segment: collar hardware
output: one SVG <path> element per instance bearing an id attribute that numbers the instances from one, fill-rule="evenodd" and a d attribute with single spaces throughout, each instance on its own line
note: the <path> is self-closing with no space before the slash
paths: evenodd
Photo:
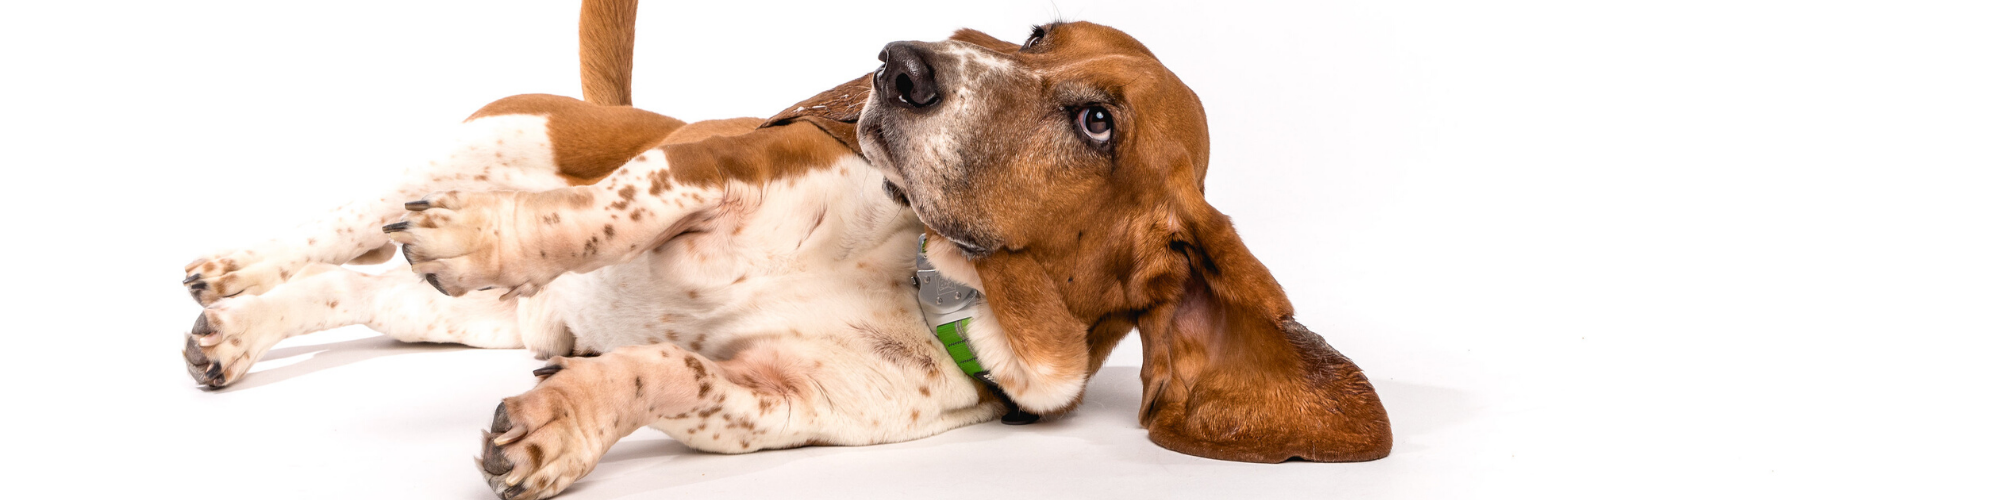
<path id="1" fill-rule="evenodd" d="M 960 370 L 981 383 L 1004 404 L 1008 412 L 1000 418 L 1007 425 L 1022 425 L 1037 422 L 1040 416 L 1022 410 L 1005 392 L 990 373 L 978 360 L 966 335 L 977 305 L 984 302 L 980 292 L 964 284 L 955 282 L 939 273 L 926 258 L 927 235 L 920 236 L 916 264 L 917 272 L 911 281 L 918 287 L 917 299 L 928 326 Z"/>

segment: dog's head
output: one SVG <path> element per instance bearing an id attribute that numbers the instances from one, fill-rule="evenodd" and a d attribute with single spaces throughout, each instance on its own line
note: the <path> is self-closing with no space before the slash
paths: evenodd
<path id="1" fill-rule="evenodd" d="M 1273 462 L 1296 457 L 1316 461 L 1370 460 L 1386 455 L 1391 444 L 1387 417 L 1372 387 L 1357 367 L 1291 318 L 1294 310 L 1272 275 L 1245 247 L 1227 218 L 1206 202 L 1202 193 L 1210 147 L 1200 99 L 1137 40 L 1116 29 L 1080 21 L 1039 26 L 1024 43 L 1008 43 L 976 31 L 962 30 L 945 42 L 892 42 L 879 55 L 885 66 L 865 80 L 873 86 L 855 126 L 861 152 L 885 174 L 889 195 L 907 202 L 931 231 L 954 244 L 971 262 L 1014 351 L 1043 376 L 1075 380 L 1078 390 L 1060 405 L 1074 405 L 1082 384 L 1126 332 L 1139 328 L 1145 353 L 1142 420 L 1154 441 L 1176 451 L 1220 459 Z M 853 88 L 821 94 L 854 95 Z"/>

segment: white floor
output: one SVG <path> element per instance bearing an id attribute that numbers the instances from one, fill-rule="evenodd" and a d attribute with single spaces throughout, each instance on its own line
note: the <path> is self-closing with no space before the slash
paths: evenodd
<path id="1" fill-rule="evenodd" d="M 747 496 L 806 498 L 934 498 L 940 495 L 1087 498 L 1222 496 L 1269 497 L 1309 492 L 1450 497 L 1474 493 L 1473 482 L 1429 480 L 1439 464 L 1458 463 L 1455 476 L 1476 472 L 1470 457 L 1451 458 L 1449 439 L 1468 439 L 1464 424 L 1473 404 L 1462 391 L 1387 380 L 1379 386 L 1397 414 L 1399 447 L 1393 459 L 1363 464 L 1240 464 L 1188 457 L 1152 446 L 1136 423 L 1137 368 L 1108 367 L 1091 387 L 1087 403 L 1073 416 L 1027 426 L 978 425 L 916 442 L 872 447 L 799 449 L 730 456 L 694 452 L 648 429 L 616 445 L 596 471 L 563 497 L 572 499 Z M 142 393 L 147 434 L 141 438 L 152 466 L 120 471 L 118 481 L 93 487 L 139 491 L 201 491 L 207 498 L 483 498 L 489 495 L 472 462 L 477 435 L 498 400 L 532 386 L 531 370 L 542 365 L 519 351 L 483 351 L 456 347 L 403 345 L 365 331 L 340 331 L 299 339 L 275 350 L 269 361 L 240 386 L 216 392 L 197 391 L 182 380 L 164 377 L 129 383 L 125 393 Z M 119 438 L 73 451 L 85 456 L 123 455 L 132 441 Z M 176 367 L 154 354 L 138 361 L 163 374 Z"/>
<path id="2" fill-rule="evenodd" d="M 1134 33 L 1204 98 L 1214 145 L 1206 192 L 1285 287 L 1302 321 L 1366 369 L 1389 407 L 1397 438 L 1394 455 L 1375 463 L 1247 465 L 1190 458 L 1153 447 L 1135 424 L 1136 353 L 1120 351 L 1075 416 L 1025 427 L 978 425 L 917 442 L 866 448 L 813 448 L 736 456 L 696 454 L 645 430 L 622 444 L 565 498 L 751 497 L 816 498 L 1993 498 L 2000 338 L 2000 175 L 2000 18 L 1991 2 L 1118 2 L 1025 0 L 1018 2 L 647 3 L 640 23 L 637 104 L 690 119 L 766 114 L 875 67 L 874 53 L 886 40 L 939 38 L 964 25 L 1015 40 L 1054 16 L 1101 21 Z M 380 185 L 435 148 L 462 116 L 497 97 L 526 92 L 576 94 L 573 7 L 562 2 L 356 2 L 329 3 L 11 2 L 0 7 L 0 242 L 10 381 L 0 392 L 0 491 L 18 498 L 490 498 L 470 459 L 496 402 L 531 386 L 527 353 L 397 344 L 356 328 L 288 340 L 238 387 L 214 393 L 193 388 L 178 354 L 196 309 L 177 284 L 182 264 L 201 252 L 262 237 Z"/>

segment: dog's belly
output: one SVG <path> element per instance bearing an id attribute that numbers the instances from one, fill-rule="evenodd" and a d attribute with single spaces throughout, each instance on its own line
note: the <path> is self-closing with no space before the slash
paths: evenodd
<path id="1" fill-rule="evenodd" d="M 835 348 L 854 343 L 857 329 L 895 336 L 898 341 L 916 343 L 928 340 L 909 280 L 920 224 L 909 211 L 888 201 L 880 192 L 880 175 L 856 159 L 818 173 L 760 186 L 736 186 L 730 191 L 740 200 L 691 232 L 670 239 L 646 255 L 626 263 L 557 279 L 544 293 L 553 295 L 540 303 L 575 338 L 574 351 L 602 353 L 623 346 L 669 342 L 718 360 L 728 360 L 747 347 L 766 341 L 820 343 Z"/>

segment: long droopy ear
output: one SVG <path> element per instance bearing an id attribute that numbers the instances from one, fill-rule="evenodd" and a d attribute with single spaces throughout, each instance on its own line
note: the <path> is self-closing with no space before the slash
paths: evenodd
<path id="1" fill-rule="evenodd" d="M 1388 417 L 1375 391 L 1359 367 L 1293 319 L 1293 308 L 1270 272 L 1247 249 L 1226 218 L 1198 196 L 1182 198 L 1180 223 L 1171 246 L 1186 260 L 1185 277 L 1168 276 L 1181 282 L 1179 297 L 1142 313 L 1138 319 L 1144 352 L 1141 419 L 1154 443 L 1182 453 L 1224 460 L 1272 463 L 1295 458 L 1309 461 L 1338 462 L 1374 460 L 1388 455 L 1392 442 Z"/>

